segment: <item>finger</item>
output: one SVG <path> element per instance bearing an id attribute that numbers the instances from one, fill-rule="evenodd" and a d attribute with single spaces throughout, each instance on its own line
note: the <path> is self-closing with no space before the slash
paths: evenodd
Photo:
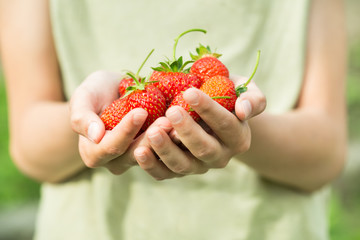
<path id="1" fill-rule="evenodd" d="M 140 167 L 144 170 L 150 175 L 157 180 L 161 180 L 168 179 L 176 177 L 180 176 L 179 175 L 169 170 L 154 154 L 151 150 L 150 148 L 143 146 L 136 148 L 134 152 L 134 155 Z"/>
<path id="2" fill-rule="evenodd" d="M 173 129 L 172 125 L 166 117 L 161 117 L 155 120 L 155 121 L 149 128 L 156 126 L 160 128 L 166 132 L 167 133 L 171 132 Z M 149 147 L 151 147 L 149 142 L 146 136 L 146 132 L 145 132 L 137 138 L 136 139 L 131 146 L 131 149 L 128 150 L 133 151 L 138 147 L 143 146 L 151 148 Z M 133 157 L 132 155 L 131 157 Z"/>
<path id="3" fill-rule="evenodd" d="M 99 144 L 96 144 L 81 135 L 79 146 L 83 160 L 87 166 L 92 168 L 102 166 L 106 164 L 110 161 L 124 154 L 133 141 L 133 140 L 140 129 L 147 116 L 147 112 L 142 109 L 134 109 L 126 115 L 114 129 L 106 132 L 102 140 Z M 130 165 L 130 159 L 128 163 Z"/>
<path id="4" fill-rule="evenodd" d="M 235 106 L 235 113 L 238 118 L 243 121 L 247 120 L 261 113 L 265 110 L 266 106 L 266 100 L 265 96 L 261 91 L 256 85 L 254 82 L 250 82 L 248 86 L 248 90 L 240 95 L 240 96 L 237 100 Z"/>
<path id="5" fill-rule="evenodd" d="M 106 159 L 110 158 L 111 159 L 118 156 L 118 155 L 122 155 L 133 141 L 140 130 L 146 119 L 148 115 L 147 111 L 141 108 L 137 108 L 132 110 L 128 113 L 125 116 L 111 131 L 107 131 L 107 133 L 101 142 L 100 149 L 101 151 L 104 150 L 107 152 Z"/>
<path id="6" fill-rule="evenodd" d="M 166 166 L 172 171 L 176 173 L 181 175 L 185 175 L 199 173 L 204 173 L 204 166 L 202 162 L 197 160 L 194 156 L 187 151 L 184 151 L 171 141 L 170 137 L 161 129 L 156 127 L 153 127 L 147 131 L 147 136 L 151 145 L 151 146 L 154 151 Z"/>
<path id="7" fill-rule="evenodd" d="M 135 150 L 140 147 L 150 147 L 150 145 L 147 140 L 144 133 L 143 133 L 134 140 L 124 154 L 121 155 L 110 161 L 104 166 L 108 168 L 108 170 L 113 173 L 117 175 L 122 173 L 132 166 L 137 165 L 137 160 L 135 154 Z M 165 117 L 161 117 L 156 120 L 152 125 L 157 126 L 161 128 L 166 132 L 167 132 L 171 131 L 172 127 L 170 123 Z"/>
<path id="8" fill-rule="evenodd" d="M 181 144 L 181 140 L 175 129 L 173 129 L 169 134 L 169 136 L 176 145 L 177 145 Z"/>
<path id="9" fill-rule="evenodd" d="M 249 130 L 244 124 L 240 122 L 234 114 L 230 112 L 208 96 L 204 93 L 197 89 L 192 88 L 187 90 L 183 93 L 184 98 L 195 111 L 199 114 L 201 118 L 210 128 L 222 142 L 225 146 L 232 147 L 237 147 L 241 142 L 245 138 L 249 136 Z"/>
<path id="10" fill-rule="evenodd" d="M 192 154 L 194 156 L 202 161 L 207 162 L 211 162 L 215 160 L 220 158 L 219 154 L 220 155 L 222 147 L 221 143 L 214 137 L 210 135 L 197 123 L 193 120 L 190 116 L 183 108 L 175 106 L 168 109 L 165 116 L 169 119 L 177 133 L 178 137 L 185 146 Z"/>
<path id="11" fill-rule="evenodd" d="M 84 92 L 79 91 L 76 96 L 75 95 L 70 104 L 70 112 L 71 120 L 70 118 L 72 128 L 75 132 L 83 136 L 96 143 L 99 143 L 105 133 L 105 126 L 92 105 L 90 103 L 89 96 Z"/>

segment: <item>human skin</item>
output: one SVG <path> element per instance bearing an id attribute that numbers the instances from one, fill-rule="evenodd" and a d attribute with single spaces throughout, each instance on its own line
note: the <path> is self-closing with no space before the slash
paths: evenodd
<path id="1" fill-rule="evenodd" d="M 207 96 L 196 90 L 191 89 L 185 92 L 184 97 L 201 116 L 218 136 L 209 134 L 189 119 L 184 110 L 175 107 L 167 111 L 166 117 L 161 118 L 133 143 L 132 140 L 147 115 L 143 110 L 138 109 L 130 113 L 120 127 L 111 132 L 106 132 L 97 114 L 113 99 L 109 98 L 98 104 L 91 101 L 80 101 L 84 97 L 91 99 L 103 96 L 105 92 L 117 83 L 115 73 L 98 72 L 91 74 L 77 90 L 70 102 L 65 99 L 51 32 L 47 1 L 0 0 L 0 43 L 3 67 L 5 72 L 9 107 L 10 139 L 11 153 L 15 162 L 24 173 L 42 182 L 61 182 L 89 167 L 105 167 L 115 174 L 121 174 L 129 168 L 138 165 L 156 179 L 164 179 L 205 172 L 211 168 L 225 167 L 232 157 L 247 164 L 264 177 L 280 184 L 306 191 L 313 191 L 332 181 L 341 171 L 344 163 L 346 148 L 346 122 L 345 95 L 346 50 L 344 32 L 343 2 L 339 0 L 314 0 L 310 17 L 306 65 L 304 82 L 298 104 L 294 110 L 277 116 L 266 112 L 259 115 L 265 107 L 265 99 L 254 83 L 237 101 L 235 115 L 225 111 L 214 104 Z M 110 83 L 96 91 L 86 88 L 100 80 Z M 228 128 L 235 128 L 241 137 L 235 138 L 233 132 L 229 133 Z M 180 148 L 173 142 L 181 141 L 188 149 Z M 182 116 L 182 120 L 174 119 L 178 112 Z M 160 163 L 153 151 L 162 159 Z M 91 128 L 89 136 L 89 123 L 94 123 Z M 234 81 L 240 80 L 235 76 Z"/>

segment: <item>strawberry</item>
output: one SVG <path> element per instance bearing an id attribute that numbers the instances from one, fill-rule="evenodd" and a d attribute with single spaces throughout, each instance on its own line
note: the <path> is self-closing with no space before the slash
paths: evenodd
<path id="1" fill-rule="evenodd" d="M 129 111 L 128 103 L 126 98 L 118 98 L 109 105 L 103 112 L 100 117 L 103 122 L 104 122 L 106 131 L 107 130 L 112 130 L 121 120 Z"/>
<path id="2" fill-rule="evenodd" d="M 125 96 L 126 90 L 127 88 L 134 85 L 135 84 L 133 79 L 130 77 L 125 77 L 120 81 L 118 89 L 119 95 L 121 98 L 124 94 Z"/>
<path id="3" fill-rule="evenodd" d="M 128 75 L 127 75 L 120 81 L 118 89 L 119 95 L 121 98 L 126 92 L 128 87 L 135 85 L 133 78 Z M 139 68 L 136 74 L 135 75 L 136 79 L 141 80 L 139 76 L 139 74 L 144 65 L 153 52 L 155 50 L 153 49 L 147 56 Z M 132 73 L 131 73 L 132 75 L 134 74 Z"/>
<path id="4" fill-rule="evenodd" d="M 179 94 L 175 96 L 175 97 L 171 103 L 169 107 L 175 106 L 179 106 L 183 108 L 184 109 L 189 112 L 189 114 L 194 120 L 198 122 L 200 120 L 200 116 L 194 111 L 191 108 L 188 103 L 184 100 L 183 96 L 183 92 L 180 92 Z"/>
<path id="5" fill-rule="evenodd" d="M 183 72 L 161 71 L 154 71 L 150 77 L 150 81 L 155 81 L 154 85 L 159 88 L 164 95 L 166 100 L 166 104 L 169 105 L 175 96 L 179 94 L 180 92 L 185 90 L 191 87 L 199 88 L 201 84 L 199 78 L 194 75 Z"/>
<path id="6" fill-rule="evenodd" d="M 138 108 L 143 108 L 148 112 L 148 116 L 142 128 L 143 132 L 158 118 L 165 115 L 166 107 L 165 98 L 159 89 L 154 86 L 153 84 L 142 81 L 142 82 L 135 81 L 136 78 L 134 76 L 134 80 L 136 83 L 136 85 L 132 86 L 133 90 L 128 90 L 126 95 L 116 100 L 104 110 L 105 111 L 101 114 L 101 118 L 104 123 L 107 130 L 113 129 L 122 119 L 127 113 L 133 109 Z"/>
<path id="7" fill-rule="evenodd" d="M 227 109 L 232 112 L 234 109 L 237 96 L 234 84 L 229 78 L 224 76 L 219 75 L 210 78 L 205 81 L 200 88 L 200 90 L 207 94 L 209 96 L 213 98 L 214 98 L 214 100 Z"/>
<path id="8" fill-rule="evenodd" d="M 235 107 L 236 98 L 240 96 L 240 94 L 247 91 L 247 86 L 250 82 L 254 75 L 257 69 L 260 57 L 260 51 L 258 51 L 257 59 L 255 67 L 252 74 L 246 82 L 242 84 L 235 88 L 234 83 L 227 77 L 219 75 L 211 77 L 204 82 L 200 88 L 201 92 L 202 91 L 214 99 L 214 100 L 227 109 L 232 112 Z"/>
<path id="9" fill-rule="evenodd" d="M 197 31 L 201 32 L 206 33 L 206 31 L 201 29 L 191 29 L 179 35 L 175 40 L 173 51 L 173 61 L 160 62 L 160 66 L 152 69 L 155 70 L 150 77 L 149 81 L 156 81 L 155 85 L 162 91 L 166 99 L 167 106 L 168 106 L 176 95 L 190 87 L 194 87 L 199 88 L 201 84 L 201 80 L 194 74 L 190 74 L 188 69 L 185 69 L 186 65 L 192 61 L 183 62 L 183 57 L 176 58 L 176 47 L 180 38 L 187 33 Z"/>
<path id="10" fill-rule="evenodd" d="M 196 51 L 198 55 L 194 55 L 190 53 L 191 58 L 195 61 L 191 67 L 190 69 L 190 73 L 192 73 L 199 77 L 203 83 L 209 78 L 219 75 L 222 76 L 229 77 L 229 72 L 226 66 L 218 59 L 221 55 L 221 54 L 216 53 L 212 53 L 209 46 L 206 47 L 200 44 L 200 47 L 196 48 Z"/>
<path id="11" fill-rule="evenodd" d="M 122 119 L 127 113 L 133 109 L 138 108 L 144 108 L 148 113 L 148 117 L 140 130 L 144 131 L 158 118 L 165 115 L 166 105 L 165 98 L 159 89 L 155 87 L 153 83 L 149 82 L 145 82 L 145 78 L 140 78 L 139 82 L 138 77 L 128 72 L 127 75 L 133 79 L 135 85 L 131 86 L 126 89 L 126 94 L 116 100 L 104 110 L 100 117 L 104 123 L 106 130 L 110 130 L 114 128 Z M 152 52 L 147 56 L 149 57 Z"/>

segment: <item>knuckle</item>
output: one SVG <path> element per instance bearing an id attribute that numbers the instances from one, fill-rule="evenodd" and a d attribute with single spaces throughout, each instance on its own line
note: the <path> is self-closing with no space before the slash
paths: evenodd
<path id="1" fill-rule="evenodd" d="M 190 174 L 192 173 L 191 169 L 191 164 L 188 162 L 182 162 L 181 164 L 179 163 L 174 166 L 173 167 L 173 171 L 178 174 L 185 175 Z"/>
<path id="2" fill-rule="evenodd" d="M 177 130 L 178 135 L 181 135 L 182 138 L 190 138 L 194 133 L 193 129 L 189 127 L 182 127 L 182 128 Z"/>
<path id="3" fill-rule="evenodd" d="M 248 140 L 246 140 L 240 144 L 238 146 L 236 150 L 236 153 L 244 153 L 248 151 L 250 149 L 251 141 L 249 138 Z"/>
<path id="4" fill-rule="evenodd" d="M 214 167 L 212 168 L 225 168 L 227 165 L 229 161 L 229 159 L 220 159 L 220 160 L 213 162 L 212 166 Z"/>
<path id="5" fill-rule="evenodd" d="M 153 176 L 153 178 L 157 181 L 162 181 L 166 179 L 168 179 L 164 176 Z"/>
<path id="6" fill-rule="evenodd" d="M 263 96 L 263 100 L 261 102 L 261 112 L 262 112 L 266 109 L 267 105 L 267 100 L 265 96 Z"/>
<path id="7" fill-rule="evenodd" d="M 199 159 L 204 160 L 214 158 L 214 156 L 216 155 L 216 151 L 215 148 L 211 147 L 207 147 L 203 146 L 199 148 L 196 151 L 194 155 Z"/>
<path id="8" fill-rule="evenodd" d="M 71 125 L 71 126 L 74 131 L 78 131 L 78 130 L 82 123 L 83 118 L 83 114 L 76 112 L 75 112 L 71 114 L 71 119 L 70 117 Z"/>
<path id="9" fill-rule="evenodd" d="M 228 116 L 224 116 L 221 120 L 221 121 L 218 122 L 218 126 L 217 127 L 219 131 L 228 131 L 232 129 L 234 125 L 232 124 L 234 123 L 233 119 Z"/>
<path id="10" fill-rule="evenodd" d="M 197 174 L 204 174 L 208 172 L 210 170 L 207 168 L 200 168 L 197 172 Z"/>
<path id="11" fill-rule="evenodd" d="M 171 155 L 171 151 L 169 148 L 165 147 L 162 147 L 157 149 L 156 150 L 157 155 L 161 158 L 159 159 L 172 159 Z M 175 161 L 170 161 L 173 162 Z"/>
<path id="12" fill-rule="evenodd" d="M 79 146 L 79 152 L 82 160 L 86 167 L 90 168 L 94 168 L 98 167 L 98 162 L 96 158 L 90 156 L 93 156 L 86 150 L 87 148 Z"/>
<path id="13" fill-rule="evenodd" d="M 259 113 L 263 112 L 265 109 L 267 105 L 267 100 L 264 94 L 261 94 L 260 98 L 259 96 Z"/>
<path id="14" fill-rule="evenodd" d="M 144 170 L 148 172 L 152 172 L 154 169 L 154 164 L 146 163 L 148 164 L 141 164 L 140 167 Z"/>
<path id="15" fill-rule="evenodd" d="M 238 153 L 243 153 L 247 152 L 250 148 L 251 144 L 251 140 L 249 138 L 247 139 L 243 142 L 243 143 L 239 145 L 238 149 Z"/>
<path id="16" fill-rule="evenodd" d="M 116 175 L 120 175 L 125 172 L 124 169 L 114 168 L 107 167 L 107 168 L 112 174 Z"/>
<path id="17" fill-rule="evenodd" d="M 211 111 L 211 105 L 206 101 L 201 101 L 201 102 L 197 108 L 196 107 L 196 112 L 200 115 L 206 115 L 210 113 Z M 200 100 L 202 100 L 201 97 Z M 211 101 L 213 101 L 212 99 Z"/>
<path id="18" fill-rule="evenodd" d="M 99 163 L 98 163 L 97 159 L 93 158 L 85 158 L 87 159 L 83 159 L 83 161 L 86 166 L 86 167 L 91 168 L 95 168 L 99 167 Z"/>
<path id="19" fill-rule="evenodd" d="M 179 174 L 189 174 L 190 172 L 191 166 L 189 162 L 185 160 L 183 161 L 182 161 L 179 159 L 169 158 L 165 163 L 168 168 L 173 172 Z"/>
<path id="20" fill-rule="evenodd" d="M 126 149 L 122 146 L 108 146 L 105 148 L 103 148 L 103 151 L 107 153 L 107 155 L 111 156 L 112 157 L 116 157 L 122 155 L 125 151 Z"/>
<path id="21" fill-rule="evenodd" d="M 120 175 L 130 168 L 132 166 L 129 164 L 124 163 L 121 161 L 113 160 L 109 162 L 103 166 L 108 169 L 112 174 L 116 175 Z"/>
<path id="22" fill-rule="evenodd" d="M 140 129 L 136 127 L 130 124 L 132 124 L 132 121 L 127 121 L 125 126 L 121 129 L 123 135 L 126 136 L 132 136 L 136 137 L 134 136 L 139 130 Z"/>

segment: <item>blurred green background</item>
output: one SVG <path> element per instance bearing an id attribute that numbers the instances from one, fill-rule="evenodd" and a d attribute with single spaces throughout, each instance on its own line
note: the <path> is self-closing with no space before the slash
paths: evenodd
<path id="1" fill-rule="evenodd" d="M 333 240 L 353 240 L 360 239 L 360 187 L 358 184 L 360 180 L 360 63 L 360 0 L 346 0 L 347 4 L 347 21 L 349 45 L 349 56 L 347 84 L 347 94 L 349 133 L 349 141 L 348 162 L 343 174 L 333 185 L 334 189 L 329 211 L 330 232 Z M 0 67 L 0 240 L 4 239 L 11 240 L 31 239 L 30 237 L 32 232 L 39 194 L 39 184 L 31 180 L 24 176 L 19 172 L 11 161 L 8 151 L 8 130 L 6 100 L 6 96 L 3 75 Z"/>

